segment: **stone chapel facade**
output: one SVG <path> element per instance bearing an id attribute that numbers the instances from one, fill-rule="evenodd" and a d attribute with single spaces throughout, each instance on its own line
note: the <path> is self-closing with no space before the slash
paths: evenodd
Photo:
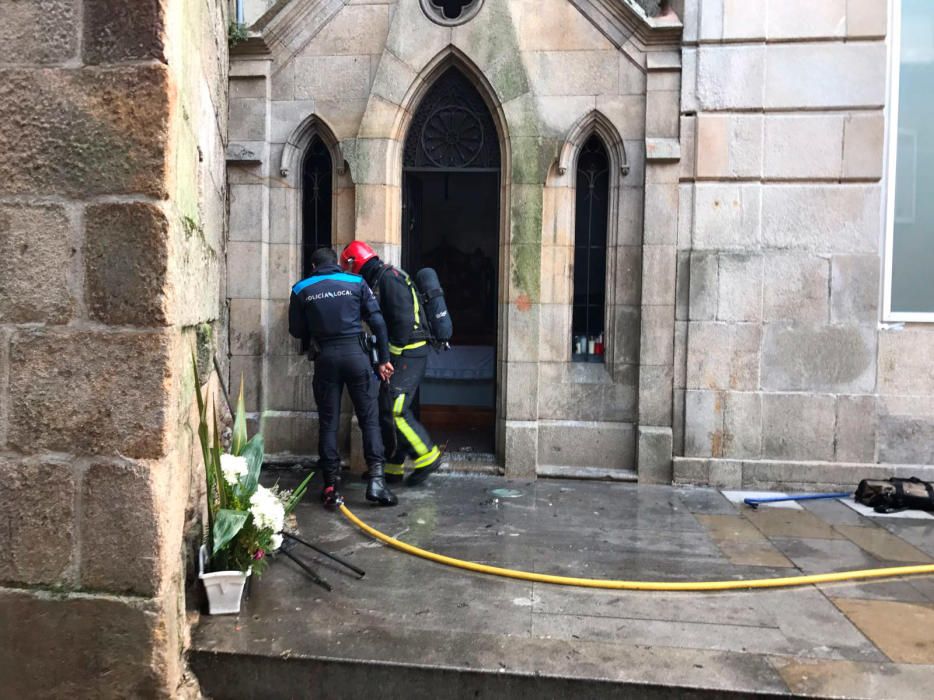
<path id="1" fill-rule="evenodd" d="M 934 376 L 918 363 L 932 345 L 926 326 L 885 329 L 879 303 L 883 262 L 887 2 L 747 2 L 644 3 L 589 0 L 511 0 L 360 2 L 244 2 L 250 38 L 232 51 L 230 77 L 228 294 L 230 301 L 230 380 L 245 376 L 249 401 L 274 452 L 313 456 L 317 439 L 310 366 L 286 331 L 289 286 L 303 276 L 303 249 L 326 243 L 339 248 L 356 237 L 374 244 L 385 259 L 412 267 L 425 229 L 451 229 L 483 210 L 495 291 L 486 359 L 495 362 L 491 459 L 508 476 L 589 476 L 744 485 L 849 483 L 852 474 L 889 473 L 893 464 L 927 464 L 932 460 Z M 469 174 L 493 173 L 494 186 L 465 199 Z M 461 209 L 441 209 L 430 198 L 461 197 Z M 345 449 L 352 452 L 352 421 L 347 407 Z"/>

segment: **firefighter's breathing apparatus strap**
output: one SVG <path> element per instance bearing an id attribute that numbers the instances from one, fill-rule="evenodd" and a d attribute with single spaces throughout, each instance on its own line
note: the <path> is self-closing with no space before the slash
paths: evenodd
<path id="1" fill-rule="evenodd" d="M 416 547 L 389 536 L 368 525 L 355 516 L 344 504 L 339 508 L 345 517 L 366 533 L 392 547 L 407 553 L 449 566 L 497 576 L 543 583 L 603 589 L 661 591 L 719 591 L 737 589 L 774 588 L 865 579 L 924 574 L 934 574 L 934 564 L 928 565 L 905 566 L 848 571 L 832 573 L 775 578 L 743 580 L 687 582 L 637 581 L 582 578 L 551 575 L 503 568 L 452 558 Z"/>

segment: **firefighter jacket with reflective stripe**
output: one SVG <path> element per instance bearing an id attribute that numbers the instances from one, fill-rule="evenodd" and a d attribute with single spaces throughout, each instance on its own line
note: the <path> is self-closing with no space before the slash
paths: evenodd
<path id="1" fill-rule="evenodd" d="M 389 362 L 388 334 L 385 321 L 372 291 L 360 276 L 346 273 L 335 264 L 321 266 L 309 277 L 295 284 L 291 291 L 289 311 L 289 332 L 294 338 L 313 339 L 321 346 L 338 339 L 358 337 L 364 333 L 362 322 L 365 321 L 376 336 L 379 363 Z"/>
<path id="2" fill-rule="evenodd" d="M 419 348 L 426 346 L 430 336 L 415 285 L 404 271 L 382 262 L 377 257 L 366 263 L 361 271 L 377 297 L 380 308 L 387 323 L 390 347 L 393 354 L 399 354 L 403 351 Z"/>

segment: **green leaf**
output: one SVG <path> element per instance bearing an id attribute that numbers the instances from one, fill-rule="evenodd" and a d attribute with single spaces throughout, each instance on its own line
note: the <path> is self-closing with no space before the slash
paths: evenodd
<path id="1" fill-rule="evenodd" d="M 212 555 L 216 555 L 219 551 L 237 535 L 246 523 L 249 513 L 244 511 L 240 511 L 225 509 L 218 510 L 213 529 L 213 550 Z"/>
<path id="2" fill-rule="evenodd" d="M 231 453 L 236 456 L 241 455 L 247 443 L 247 433 L 243 378 L 241 374 L 241 379 L 232 436 Z"/>
<path id="3" fill-rule="evenodd" d="M 258 483 L 264 456 L 264 440 L 262 434 L 256 434 L 246 445 L 241 456 L 247 459 L 248 467 L 247 474 L 241 478 L 241 493 L 247 498 L 255 492 Z"/>
<path id="4" fill-rule="evenodd" d="M 192 364 L 195 383 L 195 391 L 197 399 L 199 420 L 198 427 L 198 436 L 204 463 L 208 504 L 208 533 L 211 529 L 216 509 L 214 497 L 216 485 L 214 477 L 215 473 L 211 451 L 209 445 L 209 431 L 206 416 L 206 401 L 201 392 L 201 379 L 198 371 L 196 355 L 192 350 Z"/>
<path id="5" fill-rule="evenodd" d="M 289 500 L 285 506 L 285 511 L 286 515 L 290 514 L 298 504 L 306 492 L 308 484 L 315 475 L 315 471 L 310 471 L 306 477 L 292 493 Z"/>
<path id="6" fill-rule="evenodd" d="M 212 450 L 212 458 L 214 474 L 214 479 L 217 485 L 217 490 L 221 509 L 226 508 L 227 504 L 226 491 L 226 484 L 221 469 L 221 450 L 219 438 L 219 426 L 217 420 L 216 405 L 212 400 L 212 404 L 214 427 L 214 438 Z"/>

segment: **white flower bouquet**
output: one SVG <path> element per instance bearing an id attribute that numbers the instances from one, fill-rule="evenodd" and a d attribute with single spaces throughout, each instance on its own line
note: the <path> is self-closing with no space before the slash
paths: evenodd
<path id="1" fill-rule="evenodd" d="M 265 568 L 268 554 L 282 546 L 282 531 L 286 517 L 293 510 L 304 494 L 311 474 L 293 492 L 281 491 L 276 487 L 270 489 L 258 484 L 264 453 L 263 435 L 258 433 L 248 440 L 242 379 L 236 410 L 230 453 L 223 453 L 220 446 L 216 407 L 212 406 L 213 426 L 207 421 L 207 398 L 201 394 L 201 384 L 196 362 L 193 356 L 199 415 L 198 433 L 205 465 L 208 506 L 208 525 L 205 539 L 212 571 L 251 571 L 259 575 Z"/>

